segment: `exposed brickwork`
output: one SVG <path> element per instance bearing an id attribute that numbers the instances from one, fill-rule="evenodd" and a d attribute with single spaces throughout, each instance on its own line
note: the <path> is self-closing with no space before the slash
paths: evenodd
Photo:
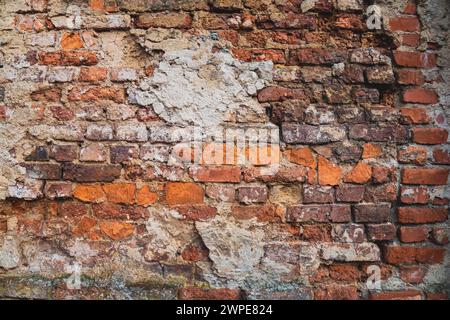
<path id="1" fill-rule="evenodd" d="M 448 34 L 435 25 L 424 1 L 382 1 L 384 28 L 370 31 L 364 19 L 368 1 L 352 0 L 248 0 L 118 1 L 114 0 L 50 1 L 5 1 L 0 11 L 0 298 L 47 298 L 226 299 L 445 299 L 448 240 L 449 126 Z M 83 289 L 69 290 L 64 280 L 69 265 L 82 264 Z M 380 269 L 382 287 L 374 290 L 366 284 L 372 267 Z"/>

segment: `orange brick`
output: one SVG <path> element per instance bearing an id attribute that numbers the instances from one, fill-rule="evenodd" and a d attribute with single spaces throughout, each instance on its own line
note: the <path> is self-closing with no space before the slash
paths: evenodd
<path id="1" fill-rule="evenodd" d="M 131 183 L 114 183 L 108 184 L 103 185 L 103 189 L 106 195 L 108 201 L 115 203 L 130 204 L 134 204 L 136 188 L 135 184 Z"/>
<path id="2" fill-rule="evenodd" d="M 83 43 L 81 38 L 79 34 L 75 33 L 64 33 L 61 38 L 61 47 L 66 50 L 83 48 Z"/>
<path id="3" fill-rule="evenodd" d="M 382 153 L 382 149 L 381 146 L 370 143 L 367 143 L 363 145 L 363 149 L 362 158 L 364 159 L 375 158 L 379 157 Z"/>
<path id="4" fill-rule="evenodd" d="M 98 101 L 107 100 L 113 101 L 119 103 L 123 103 L 125 100 L 125 92 L 123 88 L 109 87 L 93 87 L 89 88 L 79 87 L 75 87 L 69 92 L 68 99 L 70 101 L 75 101 L 94 102 Z"/>
<path id="5" fill-rule="evenodd" d="M 104 221 L 100 223 L 100 227 L 101 231 L 107 235 L 109 237 L 114 240 L 120 240 L 126 238 L 130 236 L 134 233 L 135 227 L 131 224 L 125 222 L 113 221 Z"/>
<path id="6" fill-rule="evenodd" d="M 86 216 L 83 216 L 79 221 L 72 230 L 72 233 L 77 236 L 87 235 L 86 234 L 93 228 L 97 225 L 97 220 L 94 219 Z"/>
<path id="7" fill-rule="evenodd" d="M 101 186 L 99 185 L 77 185 L 73 193 L 73 196 L 78 199 L 82 201 L 89 202 L 101 202 L 105 200 L 105 195 Z"/>
<path id="8" fill-rule="evenodd" d="M 138 190 L 136 198 L 136 204 L 139 205 L 144 206 L 148 206 L 155 203 L 157 201 L 158 197 L 157 193 L 151 191 L 149 186 L 147 185 Z"/>
<path id="9" fill-rule="evenodd" d="M 196 184 L 192 183 L 171 182 L 166 185 L 166 200 L 169 205 L 194 204 L 200 204 L 204 202 L 204 197 L 205 193 L 202 187 Z"/>
<path id="10" fill-rule="evenodd" d="M 304 148 L 300 148 L 288 150 L 284 152 L 285 155 L 290 162 L 305 166 L 314 169 L 317 167 L 317 164 L 313 154 L 310 148 L 306 147 Z"/>
<path id="11" fill-rule="evenodd" d="M 372 167 L 362 162 L 360 162 L 344 177 L 344 181 L 347 182 L 361 184 L 368 182 L 371 178 L 372 174 Z"/>
<path id="12" fill-rule="evenodd" d="M 321 156 L 319 156 L 318 166 L 319 184 L 324 185 L 338 185 L 342 177 L 342 169 L 338 166 L 332 163 L 332 162 Z"/>

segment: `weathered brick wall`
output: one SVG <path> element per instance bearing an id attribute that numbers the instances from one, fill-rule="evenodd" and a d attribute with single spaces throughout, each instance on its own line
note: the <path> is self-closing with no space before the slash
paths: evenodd
<path id="1" fill-rule="evenodd" d="M 0 0 L 0 298 L 174 298 L 373 299 L 393 298 L 436 299 L 448 297 L 448 180 L 450 159 L 448 143 L 449 74 L 448 23 L 448 1 L 375 1 L 383 13 L 383 29 L 370 31 L 366 25 L 368 1 L 352 0 L 76 0 Z M 381 288 L 368 287 L 367 279 L 380 271 Z M 81 273 L 81 289 L 69 286 L 66 278 Z"/>

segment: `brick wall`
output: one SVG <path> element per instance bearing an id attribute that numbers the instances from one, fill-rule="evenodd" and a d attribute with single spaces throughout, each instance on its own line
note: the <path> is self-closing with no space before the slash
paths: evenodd
<path id="1" fill-rule="evenodd" d="M 368 2 L 353 0 L 179 0 L 161 1 L 81 0 L 3 0 L 0 6 L 0 297 L 28 298 L 243 299 L 447 299 L 449 169 L 448 124 L 449 91 L 448 40 L 439 19 L 448 18 L 449 4 L 420 1 L 377 2 L 383 13 L 382 30 L 369 30 L 366 24 Z M 81 286 L 73 287 L 65 279 L 80 275 Z M 380 286 L 370 285 L 380 276 Z"/>

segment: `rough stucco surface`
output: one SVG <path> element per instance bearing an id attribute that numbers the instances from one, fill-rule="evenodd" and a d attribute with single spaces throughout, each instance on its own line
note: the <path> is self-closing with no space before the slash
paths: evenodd
<path id="1" fill-rule="evenodd" d="M 448 254 L 449 149 L 448 144 L 449 86 L 448 1 L 376 1 L 383 15 L 382 30 L 369 30 L 366 25 L 368 0 L 181 0 L 177 1 L 61 0 L 0 0 L 0 298 L 69 299 L 447 299 L 449 291 Z M 68 282 L 76 267 L 81 284 L 74 289 Z M 380 287 L 371 287 L 372 269 L 381 278 Z"/>

